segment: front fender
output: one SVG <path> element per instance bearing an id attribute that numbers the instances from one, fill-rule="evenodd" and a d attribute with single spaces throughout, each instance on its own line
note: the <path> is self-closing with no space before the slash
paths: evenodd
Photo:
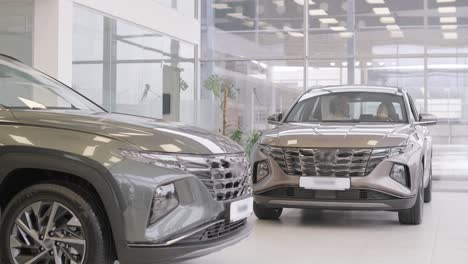
<path id="1" fill-rule="evenodd" d="M 122 213 L 126 207 L 126 203 L 120 191 L 119 184 L 106 168 L 97 162 L 88 158 L 71 153 L 55 150 L 35 147 L 23 146 L 6 146 L 0 148 L 0 187 L 4 182 L 5 178 L 12 172 L 17 169 L 38 169 L 55 171 L 70 174 L 83 179 L 90 183 L 97 191 L 104 205 L 108 218 L 113 220 L 110 223 L 114 238 L 117 251 L 121 248 L 126 248 L 125 227 L 125 222 Z M 34 175 L 28 175 L 28 177 L 34 177 Z"/>

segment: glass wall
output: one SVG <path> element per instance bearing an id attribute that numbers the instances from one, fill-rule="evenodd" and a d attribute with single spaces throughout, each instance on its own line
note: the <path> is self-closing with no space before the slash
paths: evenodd
<path id="1" fill-rule="evenodd" d="M 297 95 L 309 88 L 324 85 L 357 84 L 384 85 L 403 87 L 410 92 L 420 111 L 435 113 L 440 119 L 439 125 L 431 128 L 436 142 L 442 144 L 468 144 L 468 18 L 468 1 L 463 0 L 290 0 L 202 0 L 202 62 L 201 75 L 202 81 L 201 94 L 205 109 L 200 112 L 214 119 L 212 109 L 217 101 L 203 85 L 203 81 L 214 75 L 229 79 L 242 94 L 254 93 L 263 104 L 240 100 L 242 107 L 229 109 L 231 115 L 237 116 L 231 130 L 238 128 L 249 132 L 267 127 L 266 116 L 271 113 L 285 111 Z M 211 120 L 205 116 L 201 121 Z M 219 127 L 218 122 L 210 128 Z"/>
<path id="2" fill-rule="evenodd" d="M 195 102 L 196 91 L 195 72 L 195 55 L 196 49 L 194 45 L 177 40 L 158 32 L 152 31 L 127 22 L 108 17 L 75 4 L 73 26 L 73 87 L 111 111 L 133 114 L 189 123 L 193 123 L 196 119 Z"/>
<path id="3" fill-rule="evenodd" d="M 33 0 L 0 0 L 0 53 L 15 57 L 28 65 L 32 65 L 33 57 Z"/>

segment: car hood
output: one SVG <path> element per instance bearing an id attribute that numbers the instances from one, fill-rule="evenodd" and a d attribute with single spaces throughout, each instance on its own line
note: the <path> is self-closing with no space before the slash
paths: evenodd
<path id="1" fill-rule="evenodd" d="M 409 124 L 365 124 L 361 123 L 357 124 L 354 123 L 350 124 L 346 123 L 340 124 L 335 123 L 319 124 L 290 123 L 281 125 L 264 133 L 261 139 L 261 143 L 275 146 L 288 147 L 321 147 L 344 148 L 367 148 L 397 146 L 405 144 L 409 136 L 413 130 Z"/>
<path id="2" fill-rule="evenodd" d="M 122 141 L 130 144 L 142 150 L 179 153 L 202 154 L 238 153 L 243 151 L 242 147 L 226 137 L 218 135 L 190 126 L 184 125 L 180 123 L 168 122 L 162 120 L 122 114 L 100 113 L 89 113 L 78 111 L 43 111 L 36 110 L 32 111 L 16 111 L 12 113 L 19 122 L 35 125 L 76 131 L 90 133 Z"/>

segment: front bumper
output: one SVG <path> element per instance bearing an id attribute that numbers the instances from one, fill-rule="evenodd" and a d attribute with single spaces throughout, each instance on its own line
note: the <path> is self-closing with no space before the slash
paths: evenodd
<path id="1" fill-rule="evenodd" d="M 176 243 L 170 246 L 148 245 L 128 245 L 125 253 L 123 257 L 119 262 L 123 264 L 144 264 L 167 263 L 175 261 L 182 261 L 207 255 L 218 251 L 222 249 L 233 245 L 248 237 L 252 229 L 253 226 L 248 220 L 245 225 L 237 231 L 233 232 L 228 235 L 218 239 L 210 240 L 206 242 L 190 243 Z"/>
<path id="2" fill-rule="evenodd" d="M 395 210 L 395 211 L 407 209 L 413 207 L 416 201 L 416 197 L 404 198 L 393 197 L 389 195 L 368 190 L 358 190 L 358 189 L 346 191 L 313 191 L 290 187 L 291 188 L 281 188 L 260 194 L 254 195 L 255 202 L 264 206 L 275 208 L 298 208 L 325 209 L 348 210 L 378 210 Z M 357 197 L 351 197 L 344 192 L 358 192 Z M 309 193 L 309 195 L 295 195 L 295 191 L 303 193 Z M 286 195 L 279 195 L 277 191 L 281 192 L 286 189 Z"/>

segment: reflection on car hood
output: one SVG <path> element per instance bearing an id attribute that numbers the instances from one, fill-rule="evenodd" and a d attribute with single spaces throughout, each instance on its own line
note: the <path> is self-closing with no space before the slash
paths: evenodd
<path id="1" fill-rule="evenodd" d="M 355 148 L 367 148 L 397 146 L 405 144 L 409 136 L 413 130 L 409 124 L 380 124 L 360 123 L 356 124 L 344 123 L 325 123 L 317 124 L 295 123 L 283 124 L 275 128 L 264 133 L 260 143 L 276 146 L 287 147 L 308 147 Z"/>
<path id="2" fill-rule="evenodd" d="M 149 118 L 119 114 L 99 113 L 86 113 L 79 111 L 17 111 L 13 113 L 17 119 L 22 123 L 72 130 L 91 133 L 123 141 L 143 150 L 180 153 L 203 154 L 236 153 L 243 151 L 239 145 L 225 137 L 208 132 L 194 127 L 172 122 Z"/>

